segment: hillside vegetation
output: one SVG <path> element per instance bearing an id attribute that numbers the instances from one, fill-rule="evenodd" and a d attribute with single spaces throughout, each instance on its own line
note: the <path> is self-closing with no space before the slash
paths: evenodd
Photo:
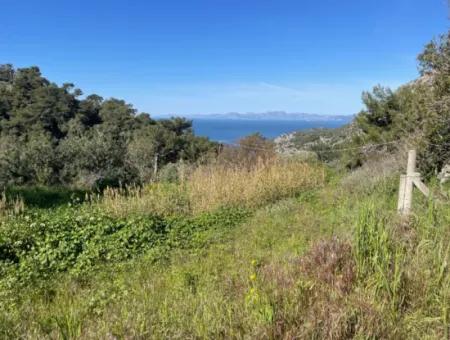
<path id="1" fill-rule="evenodd" d="M 417 198 L 414 204 L 415 216 L 409 221 L 398 219 L 395 211 L 397 178 L 384 178 L 374 187 L 359 186 L 358 190 L 343 184 L 341 175 L 333 174 L 316 165 L 275 160 L 248 170 L 201 168 L 178 184 L 159 184 L 141 191 L 113 192 L 105 198 L 78 204 L 62 205 L 54 210 L 28 209 L 17 217 L 12 211 L 4 215 L 1 227 L 0 335 L 4 338 L 260 338 L 443 338 L 448 337 L 450 297 L 449 247 L 450 235 L 450 207 L 442 202 Z M 250 182 L 255 175 L 262 179 L 258 188 L 243 195 L 231 188 Z M 214 177 L 223 178 L 223 171 L 228 171 L 229 181 L 214 182 Z M 183 200 L 170 200 L 174 192 L 184 192 Z M 196 192 L 199 182 L 212 184 Z M 204 196 L 211 197 L 211 207 L 204 205 Z M 271 177 L 281 169 L 287 176 Z M 155 195 L 160 205 L 155 207 Z"/>
<path id="2" fill-rule="evenodd" d="M 10 66 L 0 67 L 0 173 L 4 189 L 0 197 L 0 339 L 224 339 L 450 339 L 450 187 L 437 184 L 435 175 L 449 157 L 450 34 L 427 46 L 421 57 L 421 78 L 394 91 L 378 87 L 363 96 L 366 107 L 351 126 L 316 138 L 315 132 L 296 138 L 318 157 L 276 153 L 274 143 L 257 134 L 244 138 L 238 147 L 222 147 L 194 135 L 188 122 L 181 119 L 153 121 L 146 115 L 136 115 L 130 106 L 120 101 L 95 98 L 78 99 L 79 92 L 66 85 L 60 87 L 45 80 L 36 68 L 15 70 Z M 432 194 L 429 199 L 414 194 L 413 213 L 406 218 L 396 215 L 399 174 L 405 171 L 405 151 L 412 146 L 418 149 L 420 166 Z"/>

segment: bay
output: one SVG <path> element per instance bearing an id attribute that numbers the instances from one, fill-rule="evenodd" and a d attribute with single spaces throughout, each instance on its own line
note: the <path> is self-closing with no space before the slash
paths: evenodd
<path id="1" fill-rule="evenodd" d="M 200 136 L 208 137 L 212 140 L 224 143 L 235 143 L 241 138 L 257 132 L 267 138 L 272 139 L 287 133 L 315 128 L 336 128 L 348 123 L 350 121 L 342 120 L 322 120 L 318 121 L 304 120 L 290 120 L 282 119 L 278 120 L 266 119 L 229 119 L 207 118 L 194 118 L 193 123 L 194 133 Z"/>

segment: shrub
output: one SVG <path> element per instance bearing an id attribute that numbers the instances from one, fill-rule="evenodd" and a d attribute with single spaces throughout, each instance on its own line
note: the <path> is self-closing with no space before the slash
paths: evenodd
<path id="1" fill-rule="evenodd" d="M 162 182 L 164 182 L 175 183 L 179 181 L 179 168 L 178 170 L 179 165 L 175 163 L 169 163 L 166 165 L 159 171 L 158 176 L 158 180 Z"/>
<path id="2" fill-rule="evenodd" d="M 276 157 L 275 144 L 274 142 L 266 138 L 259 133 L 255 133 L 239 140 L 237 146 L 229 146 L 223 147 L 217 158 L 217 161 L 224 166 L 230 166 L 246 168 L 251 168 L 256 165 L 261 161 L 266 162 L 275 158 Z"/>

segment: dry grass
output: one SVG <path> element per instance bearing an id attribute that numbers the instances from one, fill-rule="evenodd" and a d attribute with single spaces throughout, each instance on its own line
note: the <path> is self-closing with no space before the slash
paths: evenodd
<path id="1" fill-rule="evenodd" d="M 153 183 L 143 188 L 137 187 L 129 187 L 120 189 L 108 188 L 104 191 L 103 196 L 97 196 L 90 199 L 93 205 L 101 210 L 118 217 L 125 217 L 129 215 L 136 214 L 144 215 L 155 214 L 165 216 L 181 213 L 187 213 L 189 210 L 189 205 L 187 199 L 185 187 L 183 184 L 160 183 Z"/>
<path id="2" fill-rule="evenodd" d="M 219 164 L 210 165 L 197 168 L 190 177 L 187 183 L 188 192 L 192 210 L 196 212 L 217 208 L 221 206 L 238 205 L 249 207 L 257 207 L 284 197 L 290 197 L 305 189 L 318 186 L 324 183 L 324 170 L 306 163 L 292 160 L 284 160 L 275 158 L 267 161 L 259 161 L 256 165 L 249 169 L 237 166 L 226 166 Z"/>
<path id="3" fill-rule="evenodd" d="M 22 198 L 14 198 L 12 199 L 7 197 L 6 193 L 0 193 L 0 216 L 14 215 L 18 215 L 19 214 L 25 210 L 25 204 Z"/>
<path id="4" fill-rule="evenodd" d="M 356 278 L 355 267 L 355 263 L 352 256 L 352 247 L 350 243 L 334 238 L 330 240 L 322 240 L 315 244 L 300 260 L 300 266 L 301 270 L 316 281 L 324 283 L 342 293 L 347 293 L 351 290 Z"/>
<path id="5" fill-rule="evenodd" d="M 386 179 L 398 174 L 403 170 L 404 165 L 406 165 L 406 159 L 405 154 L 408 154 L 402 150 L 394 154 L 383 155 L 375 156 L 371 159 L 367 161 L 364 165 L 345 176 L 342 182 L 343 187 L 348 191 L 361 193 L 365 192 L 369 193 L 373 191 L 375 187 Z"/>
<path id="6" fill-rule="evenodd" d="M 181 179 L 179 183 L 153 183 L 143 188 L 135 187 L 123 189 L 107 189 L 102 197 L 97 197 L 92 200 L 94 204 L 103 210 L 115 216 L 126 216 L 132 214 L 152 214 L 167 215 L 203 212 L 226 206 L 242 206 L 250 208 L 258 207 L 285 197 L 291 197 L 306 189 L 324 184 L 325 173 L 323 168 L 295 160 L 272 158 L 264 161 L 260 160 L 251 167 L 219 163 L 201 166 L 196 169 L 189 175 Z"/>

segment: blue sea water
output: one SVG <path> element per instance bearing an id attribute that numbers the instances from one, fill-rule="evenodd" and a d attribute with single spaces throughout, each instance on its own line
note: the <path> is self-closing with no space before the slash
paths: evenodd
<path id="1" fill-rule="evenodd" d="M 248 119 L 229 119 L 207 118 L 193 118 L 193 126 L 194 130 L 197 135 L 208 137 L 212 140 L 225 143 L 233 143 L 244 137 L 253 133 L 259 132 L 264 136 L 271 139 L 286 133 L 314 128 L 337 128 L 349 122 L 341 120 L 319 121 L 290 120 Z"/>

